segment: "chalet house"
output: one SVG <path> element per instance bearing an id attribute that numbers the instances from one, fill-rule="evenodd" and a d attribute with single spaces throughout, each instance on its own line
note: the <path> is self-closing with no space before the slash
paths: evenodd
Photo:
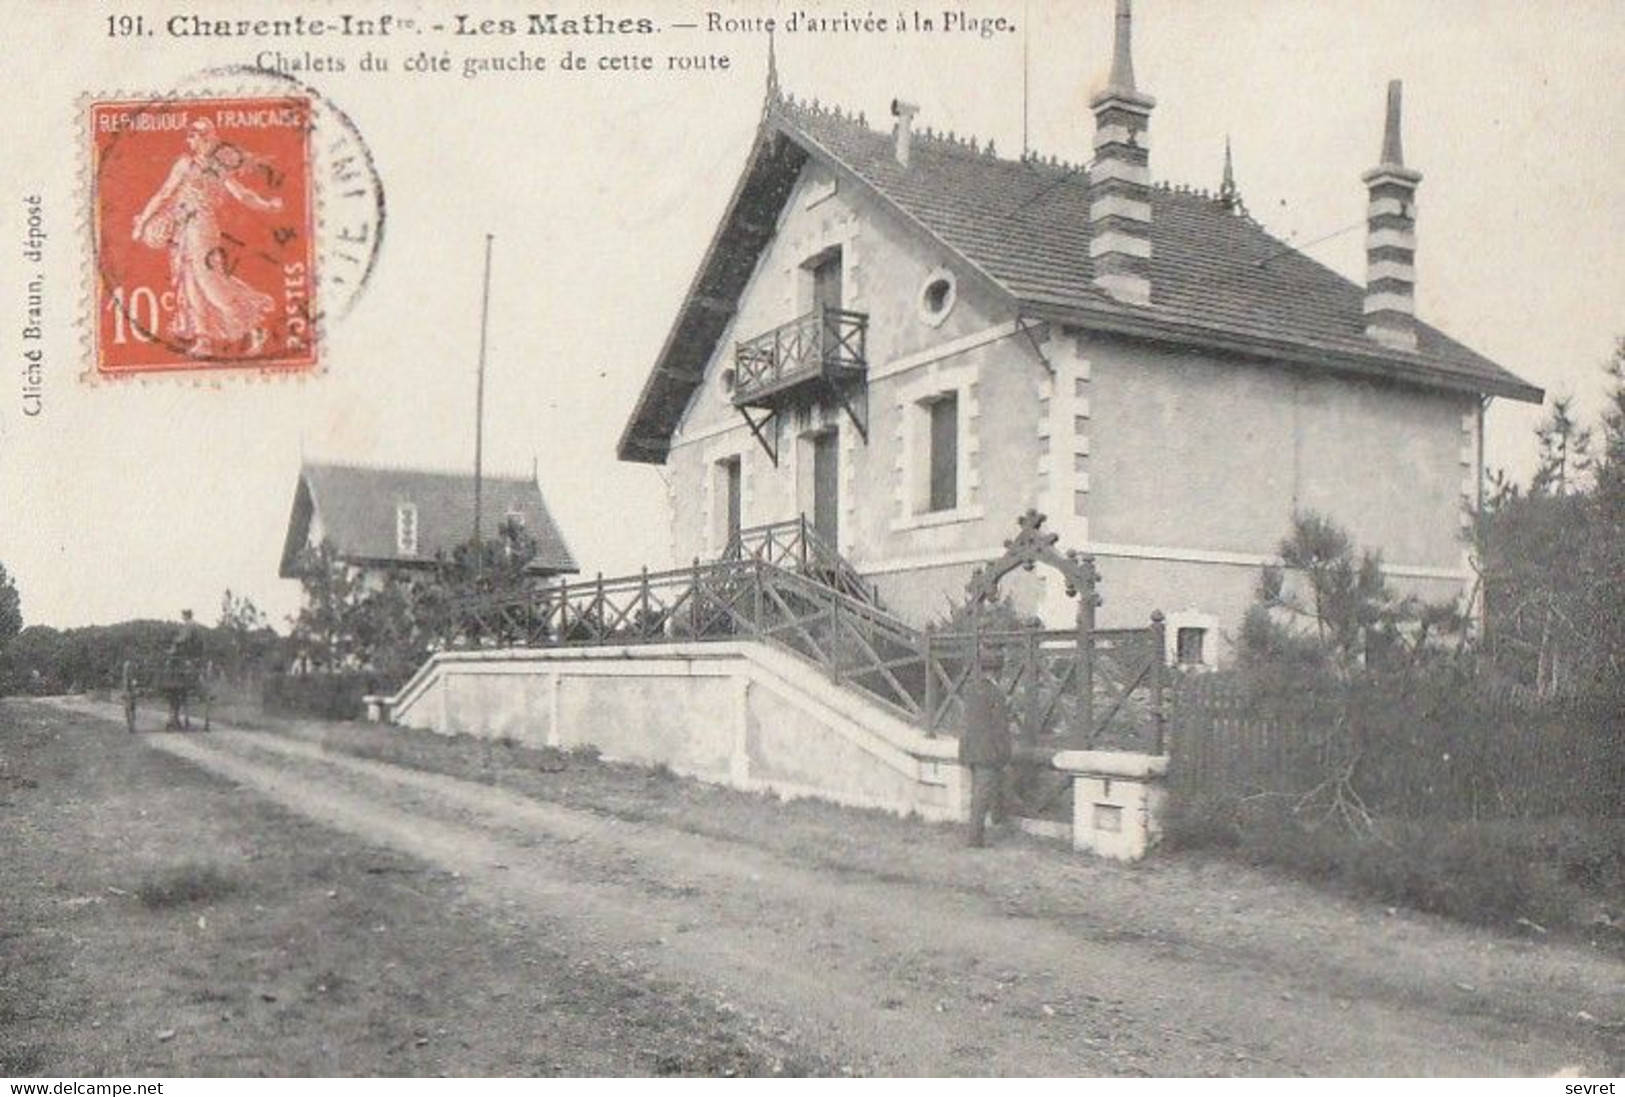
<path id="1" fill-rule="evenodd" d="M 279 569 L 281 578 L 297 578 L 297 559 L 302 550 L 329 541 L 339 557 L 369 579 L 381 582 L 390 573 L 426 569 L 472 536 L 474 517 L 474 477 L 461 473 L 354 466 L 306 462 L 299 474 Z M 539 578 L 577 572 L 576 562 L 549 512 L 533 474 L 531 478 L 488 476 L 482 478 L 481 532 L 483 538 L 494 538 L 505 521 L 516 521 L 537 541 L 537 552 L 529 568 Z"/>
<path id="2" fill-rule="evenodd" d="M 1153 98 L 1134 83 L 1129 0 L 1119 0 L 1111 83 L 1093 98 L 1095 157 L 1085 169 L 920 130 L 914 104 L 893 102 L 890 134 L 855 116 L 781 94 L 770 62 L 768 99 L 749 160 L 620 439 L 619 458 L 668 467 L 675 558 L 716 557 L 739 528 L 803 515 L 876 586 L 889 609 L 920 624 L 940 616 L 976 564 L 998 556 L 1018 514 L 1036 506 L 1065 547 L 1093 553 L 1101 574 L 1102 626 L 1138 626 L 1154 607 L 1168 612 L 1170 656 L 1212 664 L 1245 610 L 1295 511 L 1323 512 L 1382 553 L 1391 581 L 1432 601 L 1462 598 L 1471 585 L 1462 532 L 1479 500 L 1485 404 L 1493 397 L 1539 402 L 1541 391 L 1414 316 L 1418 172 L 1403 161 L 1399 83 L 1390 84 L 1379 162 L 1359 180 L 1368 200 L 1367 284 L 1357 285 L 1272 236 L 1244 210 L 1229 172 L 1216 195 L 1151 182 Z M 1014 591 L 1019 606 L 1060 627 L 1073 619 L 1059 581 L 1030 575 Z"/>

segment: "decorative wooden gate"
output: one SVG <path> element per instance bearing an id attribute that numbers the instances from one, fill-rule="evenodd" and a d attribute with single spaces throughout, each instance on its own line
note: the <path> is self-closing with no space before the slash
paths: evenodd
<path id="1" fill-rule="evenodd" d="M 1041 650 L 1035 633 L 1016 653 L 1020 661 L 1011 669 L 1008 658 L 996 658 L 1012 700 L 1020 700 L 1021 741 L 1033 746 L 1064 712 L 1060 702 L 1070 690 L 1079 699 L 1070 715 L 1071 730 L 1086 743 L 1093 738 L 1093 704 L 1082 703 L 1093 695 L 1093 662 L 1089 656 L 1099 598 L 1095 588 L 1099 577 L 1092 559 L 1073 550 L 1063 553 L 1057 549 L 1058 535 L 1041 529 L 1047 517 L 1031 508 L 1018 519 L 1018 536 L 1005 542 L 1005 552 L 999 559 L 976 570 L 966 588 L 974 605 L 986 605 L 997 601 L 1001 580 L 1018 569 L 1031 572 L 1040 562 L 1059 572 L 1065 580 L 1067 597 L 1077 597 L 1076 642 L 1065 649 L 1067 657 L 1057 664 L 1037 657 Z M 979 613 L 975 617 L 978 656 L 991 647 L 996 657 L 1007 654 L 981 628 L 985 618 Z M 1026 688 L 1019 693 L 1015 688 L 1024 676 Z"/>

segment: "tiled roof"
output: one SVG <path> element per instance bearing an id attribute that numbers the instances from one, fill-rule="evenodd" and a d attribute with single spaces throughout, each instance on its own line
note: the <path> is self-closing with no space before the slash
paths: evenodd
<path id="1" fill-rule="evenodd" d="M 907 168 L 895 161 L 892 138 L 846 115 L 782 100 L 776 110 L 788 135 L 804 139 L 866 183 L 1022 302 L 1082 313 L 1119 312 L 1152 326 L 1164 323 L 1298 345 L 1305 349 L 1389 360 L 1419 381 L 1433 380 L 1514 397 L 1536 395 L 1531 386 L 1483 356 L 1425 324 L 1419 324 L 1417 353 L 1396 352 L 1370 340 L 1364 333 L 1363 288 L 1270 235 L 1257 222 L 1203 193 L 1152 188 L 1151 306 L 1118 303 L 1092 284 L 1088 182 L 1083 170 L 1034 160 L 1005 160 L 951 139 L 916 138 Z"/>
<path id="2" fill-rule="evenodd" d="M 425 563 L 467 541 L 473 528 L 473 476 L 463 473 L 308 463 L 301 470 L 281 565 L 281 575 L 291 578 L 295 554 L 305 545 L 313 516 L 340 556 L 358 562 Z M 509 514 L 518 514 L 538 545 L 531 569 L 548 574 L 578 571 L 574 558 L 547 508 L 537 484 L 530 477 L 482 476 L 481 533 L 491 539 Z M 397 551 L 397 508 L 410 503 L 417 509 L 417 555 L 403 558 Z"/>
<path id="3" fill-rule="evenodd" d="M 786 173 L 797 173 L 810 155 L 875 195 L 982 275 L 1024 315 L 1099 330 L 1466 391 L 1538 402 L 1540 390 L 1425 323 L 1419 323 L 1416 352 L 1392 350 L 1364 335 L 1363 288 L 1267 233 L 1257 222 L 1208 195 L 1159 187 L 1152 190 L 1152 304 L 1143 307 L 1117 301 L 1093 285 L 1087 176 L 1081 168 L 1033 159 L 1004 159 L 957 140 L 916 134 L 907 167 L 895 161 L 892 137 L 847 114 L 776 97 L 769 104 L 750 162 L 618 447 L 623 460 L 660 460 L 726 320 L 714 303 L 736 300 L 767 238 L 756 226 L 772 220 L 789 189 Z"/>

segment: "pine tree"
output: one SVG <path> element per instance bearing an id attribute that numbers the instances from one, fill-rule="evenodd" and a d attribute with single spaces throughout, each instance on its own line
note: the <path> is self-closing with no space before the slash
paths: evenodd
<path id="1" fill-rule="evenodd" d="M 1554 398 L 1549 414 L 1536 430 L 1539 453 L 1539 463 L 1530 485 L 1531 494 L 1549 494 L 1562 497 L 1579 488 L 1585 475 L 1591 468 L 1590 449 L 1591 431 L 1581 426 L 1572 413 L 1572 396 Z"/>
<path id="2" fill-rule="evenodd" d="M 304 603 L 293 623 L 293 639 L 300 658 L 320 669 L 335 671 L 355 661 L 357 654 L 355 633 L 359 608 L 364 596 L 359 578 L 349 564 L 340 558 L 332 544 L 324 540 L 321 544 L 304 549 L 298 557 L 296 569 L 304 594 Z"/>
<path id="3" fill-rule="evenodd" d="M 22 630 L 23 624 L 20 595 L 13 579 L 7 572 L 4 566 L 0 564 L 0 650 L 4 649 Z"/>
<path id="4" fill-rule="evenodd" d="M 1502 480 L 1491 493 L 1482 525 L 1489 651 L 1498 668 L 1542 697 L 1582 695 L 1613 688 L 1625 667 L 1625 632 L 1619 608 L 1625 604 L 1625 338 L 1621 338 L 1604 369 L 1609 379 L 1607 402 L 1596 431 L 1579 423 L 1568 398 L 1557 399 L 1538 429 L 1539 464 L 1526 493 Z"/>

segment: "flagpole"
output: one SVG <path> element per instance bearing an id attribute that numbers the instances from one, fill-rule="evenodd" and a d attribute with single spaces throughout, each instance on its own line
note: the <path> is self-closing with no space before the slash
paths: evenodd
<path id="1" fill-rule="evenodd" d="M 483 411 L 490 289 L 490 279 L 493 236 L 487 233 L 486 241 L 477 381 L 474 468 L 474 519 L 473 536 L 477 571 L 483 570 L 482 523 L 483 486 L 482 479 L 483 453 Z"/>
<path id="2" fill-rule="evenodd" d="M 1024 7 L 1022 26 L 1022 111 L 1021 116 L 1022 124 L 1021 157 L 1024 162 L 1029 151 L 1029 32 L 1031 13 L 1030 1 Z"/>

